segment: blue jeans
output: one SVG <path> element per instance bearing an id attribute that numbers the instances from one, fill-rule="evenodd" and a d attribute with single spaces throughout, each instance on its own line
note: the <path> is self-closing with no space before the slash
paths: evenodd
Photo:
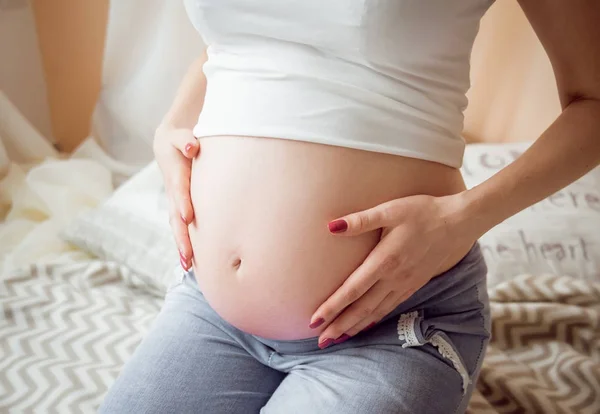
<path id="1" fill-rule="evenodd" d="M 341 343 L 322 350 L 317 346 L 317 337 L 298 340 L 271 340 L 243 332 L 222 319 L 209 305 L 199 289 L 192 272 L 180 272 L 180 277 L 170 286 L 160 313 L 105 398 L 99 413 L 176 413 L 243 414 L 346 413 L 350 414 L 373 413 L 447 414 L 464 412 L 476 382 L 490 337 L 490 314 L 486 283 L 487 267 L 477 242 L 467 255 L 452 268 L 432 280 L 373 327 Z"/>

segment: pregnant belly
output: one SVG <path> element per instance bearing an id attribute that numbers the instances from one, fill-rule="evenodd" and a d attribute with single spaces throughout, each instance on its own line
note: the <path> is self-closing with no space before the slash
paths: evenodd
<path id="1" fill-rule="evenodd" d="M 363 261 L 380 240 L 380 229 L 355 237 L 341 237 L 330 234 L 327 228 L 328 222 L 343 215 L 363 210 L 393 199 L 414 194 L 446 195 L 464 190 L 464 184 L 458 170 L 436 163 L 392 155 L 297 141 L 267 138 L 241 137 L 207 137 L 201 139 L 201 155 L 193 162 L 191 188 L 195 220 L 189 227 L 194 254 L 194 271 L 199 286 L 210 305 L 227 322 L 246 332 L 272 339 L 300 339 L 318 335 L 324 328 L 308 329 L 311 315 L 344 281 Z"/>

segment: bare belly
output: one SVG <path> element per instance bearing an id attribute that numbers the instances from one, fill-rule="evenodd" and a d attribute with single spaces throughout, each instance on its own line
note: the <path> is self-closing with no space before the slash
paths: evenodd
<path id="1" fill-rule="evenodd" d="M 193 162 L 191 192 L 196 221 L 189 228 L 194 254 L 194 270 L 199 286 L 208 302 L 221 317 L 241 330 L 267 338 L 291 340 L 317 336 L 324 328 L 310 329 L 308 325 L 312 314 L 344 281 L 362 262 L 379 241 L 381 230 L 374 231 L 355 237 L 336 237 L 328 232 L 327 222 L 344 215 L 363 210 L 393 199 L 416 194 L 445 195 L 462 191 L 465 187 L 459 171 L 441 164 L 393 155 L 311 143 L 279 139 L 246 137 L 209 137 L 201 139 L 201 155 Z"/>

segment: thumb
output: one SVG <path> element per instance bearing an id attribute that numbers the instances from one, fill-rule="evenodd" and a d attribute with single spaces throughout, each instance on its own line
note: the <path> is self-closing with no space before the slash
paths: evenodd
<path id="1" fill-rule="evenodd" d="M 328 225 L 329 231 L 332 233 L 348 236 L 353 236 L 362 234 L 383 227 L 387 227 L 390 223 L 387 212 L 388 210 L 386 203 L 360 212 L 353 213 L 332 221 Z"/>
<path id="2" fill-rule="evenodd" d="M 184 129 L 177 129 L 173 131 L 170 137 L 172 145 L 181 152 L 183 156 L 190 159 L 194 158 L 200 150 L 200 145 L 198 141 L 194 136 L 190 130 Z"/>

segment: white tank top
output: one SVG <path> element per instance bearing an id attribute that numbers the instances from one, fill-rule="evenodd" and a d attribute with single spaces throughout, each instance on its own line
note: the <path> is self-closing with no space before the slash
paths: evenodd
<path id="1" fill-rule="evenodd" d="M 393 154 L 434 161 L 457 168 L 461 167 L 465 143 L 462 137 L 463 112 L 467 104 L 466 93 L 470 85 L 470 56 L 480 19 L 495 0 L 184 0 L 189 17 L 208 47 L 208 60 L 204 66 L 207 84 L 204 106 L 194 130 L 194 136 L 240 135 L 298 140 Z"/>

